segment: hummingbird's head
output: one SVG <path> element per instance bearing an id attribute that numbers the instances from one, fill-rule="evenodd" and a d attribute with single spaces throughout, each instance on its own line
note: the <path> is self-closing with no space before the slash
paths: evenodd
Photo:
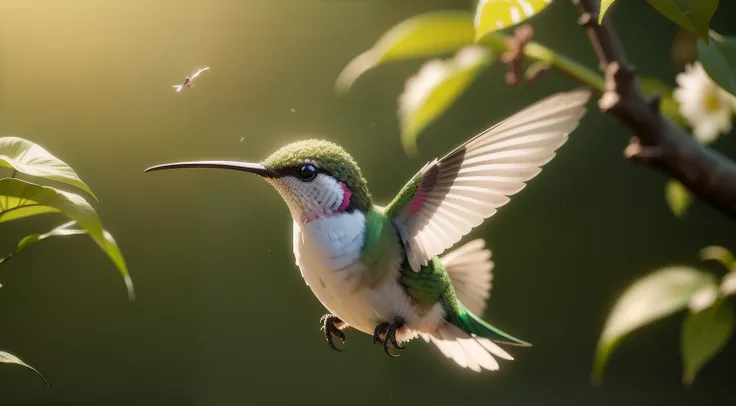
<path id="1" fill-rule="evenodd" d="M 303 223 L 322 217 L 342 212 L 357 210 L 366 211 L 372 204 L 372 198 L 367 187 L 367 183 L 354 159 L 339 146 L 328 141 L 311 139 L 291 143 L 274 152 L 261 163 L 247 163 L 227 161 L 211 161 L 185 162 L 160 165 L 149 168 L 145 172 L 156 170 L 182 168 L 217 168 L 244 171 L 260 175 L 277 190 L 286 203 L 294 220 Z"/>
<path id="2" fill-rule="evenodd" d="M 263 166 L 282 175 L 265 179 L 275 187 L 287 204 L 294 219 L 301 222 L 307 222 L 317 218 L 356 209 L 366 211 L 373 201 L 367 187 L 367 183 L 354 159 L 339 146 L 328 141 L 311 139 L 291 143 L 277 150 L 264 160 Z"/>

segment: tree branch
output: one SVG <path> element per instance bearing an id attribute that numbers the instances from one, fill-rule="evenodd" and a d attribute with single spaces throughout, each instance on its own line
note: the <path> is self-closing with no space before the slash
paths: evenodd
<path id="1" fill-rule="evenodd" d="M 581 13 L 580 24 L 586 28 L 605 75 L 605 90 L 598 104 L 602 112 L 611 114 L 633 131 L 636 136 L 624 153 L 633 162 L 641 163 L 658 169 L 681 183 L 701 200 L 708 203 L 736 220 L 736 163 L 695 140 L 692 136 L 666 119 L 659 111 L 659 98 L 646 99 L 636 81 L 635 69 L 630 63 L 611 22 L 605 16 L 601 25 L 597 24 L 600 0 L 571 0 Z"/>
<path id="2" fill-rule="evenodd" d="M 507 56 L 502 56 L 502 59 L 508 58 L 513 59 L 515 55 L 521 54 L 528 59 L 535 62 L 538 66 L 544 65 L 560 72 L 575 80 L 585 84 L 600 92 L 605 90 L 603 77 L 598 73 L 586 67 L 563 55 L 553 51 L 545 46 L 534 41 L 530 41 L 526 38 L 520 42 L 520 38 L 512 38 L 518 35 L 521 28 L 523 37 L 523 26 L 518 28 L 516 34 L 512 35 L 495 32 L 488 35 L 482 39 L 481 44 L 488 46 L 492 49 Z M 521 76 L 520 69 L 517 76 Z"/>

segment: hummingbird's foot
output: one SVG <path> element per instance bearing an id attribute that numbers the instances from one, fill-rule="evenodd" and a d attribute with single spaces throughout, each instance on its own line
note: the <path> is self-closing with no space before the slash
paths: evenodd
<path id="1" fill-rule="evenodd" d="M 345 334 L 337 326 L 345 323 L 336 316 L 331 314 L 326 314 L 320 319 L 321 329 L 324 333 L 326 341 L 331 348 L 337 351 L 343 351 L 336 347 L 333 341 L 333 336 L 336 336 L 340 338 L 343 344 L 345 343 Z"/>
<path id="2" fill-rule="evenodd" d="M 405 346 L 401 345 L 397 342 L 396 335 L 397 331 L 403 327 L 406 322 L 400 317 L 395 319 L 393 323 L 382 323 L 378 325 L 374 331 L 374 343 L 382 343 L 384 348 L 385 353 L 394 358 L 399 356 L 391 353 L 389 348 L 389 344 L 393 345 L 397 349 L 401 350 L 405 349 Z M 385 336 L 384 340 L 381 336 Z"/>

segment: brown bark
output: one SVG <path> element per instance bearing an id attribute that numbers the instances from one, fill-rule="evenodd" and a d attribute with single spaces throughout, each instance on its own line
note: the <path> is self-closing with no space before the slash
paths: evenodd
<path id="1" fill-rule="evenodd" d="M 598 21 L 600 0 L 571 0 L 581 13 L 580 24 L 586 28 L 605 75 L 606 89 L 598 103 L 600 110 L 615 117 L 632 131 L 635 136 L 623 154 L 632 161 L 643 164 L 659 170 L 680 182 L 702 201 L 711 205 L 736 220 L 736 163 L 708 147 L 698 142 L 688 133 L 665 118 L 659 110 L 659 98 L 648 99 L 644 96 L 636 81 L 635 69 L 629 62 L 624 48 L 621 44 L 610 20 L 606 16 L 599 26 Z"/>

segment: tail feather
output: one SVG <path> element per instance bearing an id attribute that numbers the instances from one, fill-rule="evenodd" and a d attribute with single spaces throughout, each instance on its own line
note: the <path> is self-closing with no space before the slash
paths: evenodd
<path id="1" fill-rule="evenodd" d="M 491 251 L 485 247 L 485 242 L 481 239 L 476 239 L 465 244 L 440 258 L 453 284 L 457 298 L 460 303 L 461 313 L 432 334 L 419 334 L 426 342 L 434 344 L 444 356 L 451 359 L 460 366 L 478 372 L 484 369 L 494 371 L 499 369 L 499 365 L 494 356 L 508 360 L 513 360 L 512 356 L 496 343 L 524 346 L 532 346 L 492 326 L 475 315 L 484 313 L 490 293 L 494 263 L 491 259 Z"/>
<path id="2" fill-rule="evenodd" d="M 491 258 L 491 251 L 486 248 L 484 239 L 475 239 L 452 251 L 439 259 L 448 273 L 454 287 L 457 296 L 467 309 L 476 314 L 483 314 L 490 294 L 492 275 L 494 264 Z"/>
<path id="3" fill-rule="evenodd" d="M 176 92 L 180 92 L 183 88 L 183 85 L 171 85 L 173 86 L 171 87 L 176 89 Z"/>
<path id="4" fill-rule="evenodd" d="M 460 316 L 462 326 L 458 326 L 464 330 L 474 335 L 489 339 L 495 342 L 510 345 L 529 347 L 531 347 L 531 344 L 510 335 L 484 321 L 470 311 L 466 311 L 466 314 Z"/>
<path id="5" fill-rule="evenodd" d="M 513 360 L 513 357 L 499 346 L 486 338 L 472 336 L 453 325 L 447 324 L 432 334 L 421 334 L 420 336 L 427 342 L 433 343 L 445 357 L 449 358 L 461 367 L 479 372 L 483 369 L 493 371 L 498 370 L 500 366 L 494 356 L 508 360 Z"/>

